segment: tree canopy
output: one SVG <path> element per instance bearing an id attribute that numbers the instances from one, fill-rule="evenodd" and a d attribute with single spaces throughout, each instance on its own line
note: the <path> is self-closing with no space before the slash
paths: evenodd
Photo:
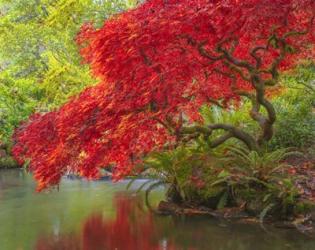
<path id="1" fill-rule="evenodd" d="M 315 4 L 313 0 L 212 0 L 149 0 L 135 8 L 114 16 L 105 22 L 101 28 L 95 28 L 89 23 L 85 24 L 77 37 L 83 58 L 89 63 L 93 73 L 100 81 L 97 85 L 88 88 L 54 112 L 34 115 L 16 131 L 14 154 L 20 162 L 30 159 L 30 167 L 34 172 L 40 190 L 59 183 L 61 177 L 67 170 L 89 178 L 97 178 L 101 167 L 114 166 L 114 178 L 118 179 L 126 175 L 141 161 L 142 157 L 153 151 L 176 147 L 179 143 L 188 141 L 201 135 L 209 138 L 214 130 L 222 130 L 226 133 L 211 141 L 213 148 L 231 138 L 237 138 L 246 144 L 250 150 L 255 150 L 271 138 L 276 115 L 273 107 L 265 96 L 267 89 L 277 84 L 280 73 L 295 66 L 300 59 L 311 58 L 314 54 L 314 26 Z M 215 105 L 228 109 L 231 102 L 239 101 L 242 97 L 252 101 L 251 117 L 261 126 L 261 133 L 256 137 L 231 124 L 213 124 L 205 126 L 199 112 L 204 104 Z"/>

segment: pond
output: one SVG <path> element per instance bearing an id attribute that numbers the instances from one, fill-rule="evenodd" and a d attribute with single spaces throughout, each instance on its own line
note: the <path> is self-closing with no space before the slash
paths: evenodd
<path id="1" fill-rule="evenodd" d="M 197 250 L 201 249 L 208 250 L 284 250 L 288 249 L 315 250 L 315 240 L 300 234 L 293 230 L 283 230 L 269 228 L 265 231 L 258 225 L 235 224 L 206 217 L 161 216 L 150 213 L 144 204 L 142 196 L 126 190 L 127 180 L 114 184 L 107 181 L 90 181 L 63 179 L 59 191 L 55 190 L 50 192 L 36 193 L 34 182 L 31 175 L 26 173 L 22 170 L 1 170 L 0 178 L 0 250 L 23 250 L 27 249 L 42 250 L 100 250 L 104 249 L 113 250 Z M 156 204 L 164 196 L 161 188 L 152 194 L 151 201 Z M 139 186 L 145 180 L 138 180 L 134 185 Z"/>

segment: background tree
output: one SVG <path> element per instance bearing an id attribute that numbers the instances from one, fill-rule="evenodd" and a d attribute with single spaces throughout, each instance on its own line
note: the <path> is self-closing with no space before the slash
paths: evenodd
<path id="1" fill-rule="evenodd" d="M 33 111 L 47 111 L 59 106 L 67 100 L 69 96 L 79 92 L 85 87 L 95 83 L 95 79 L 91 77 L 87 66 L 82 65 L 77 47 L 74 42 L 74 38 L 82 24 L 87 21 L 94 22 L 97 27 L 101 25 L 103 21 L 113 14 L 133 5 L 132 1 L 119 0 L 115 1 L 100 0 L 96 1 L 90 0 L 81 0 L 77 1 L 71 0 L 18 0 L 14 1 L 8 0 L 0 0 L 0 7 L 0 85 L 0 140 L 8 141 L 14 128 L 18 125 L 20 121 L 26 119 Z"/>
<path id="2" fill-rule="evenodd" d="M 29 157 L 40 189 L 57 184 L 65 171 L 72 171 L 88 178 L 98 178 L 99 168 L 114 164 L 114 178 L 120 178 L 129 173 L 134 166 L 141 162 L 142 157 L 153 151 L 174 148 L 195 138 L 202 136 L 208 140 L 211 147 L 215 147 L 232 138 L 242 141 L 250 150 L 259 152 L 273 136 L 273 125 L 276 119 L 276 112 L 266 96 L 267 89 L 277 85 L 280 73 L 295 66 L 299 59 L 308 57 L 312 58 L 314 38 L 314 20 L 315 6 L 312 0 L 299 0 L 273 1 L 269 0 L 223 1 L 189 0 L 173 1 L 152 0 L 146 2 L 135 9 L 121 14 L 110 19 L 99 29 L 95 29 L 89 24 L 85 25 L 77 39 L 82 48 L 80 53 L 91 66 L 94 75 L 100 79 L 100 84 L 87 89 L 63 106 L 60 110 L 42 115 L 35 115 L 16 132 L 15 156 L 22 162 Z M 231 104 L 239 102 L 241 98 L 249 99 L 252 104 L 249 115 L 260 126 L 260 133 L 253 135 L 247 132 L 244 128 L 229 124 L 216 123 L 205 126 L 199 112 L 203 105 L 216 105 L 228 110 Z M 217 130 L 224 131 L 219 137 L 215 137 Z"/>

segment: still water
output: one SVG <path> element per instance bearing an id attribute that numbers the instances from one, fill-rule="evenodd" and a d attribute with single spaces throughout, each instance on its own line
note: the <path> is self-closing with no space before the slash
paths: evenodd
<path id="1" fill-rule="evenodd" d="M 282 230 L 270 229 L 266 232 L 256 225 L 238 225 L 205 217 L 186 217 L 160 216 L 149 213 L 144 205 L 141 195 L 135 195 L 133 191 L 126 192 L 127 181 L 115 184 L 105 181 L 89 182 L 85 181 L 63 179 L 60 190 L 39 194 L 34 191 L 35 185 L 30 175 L 21 170 L 2 170 L 0 174 L 0 250 L 104 250 L 200 250 L 284 250 L 288 249 L 315 250 L 315 240 L 302 235 L 292 230 Z M 157 190 L 150 199 L 156 203 L 163 197 L 163 190 Z M 141 185 L 141 179 L 135 185 Z"/>

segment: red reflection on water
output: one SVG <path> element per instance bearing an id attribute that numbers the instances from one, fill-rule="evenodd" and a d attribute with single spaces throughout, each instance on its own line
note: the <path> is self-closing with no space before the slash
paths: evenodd
<path id="1" fill-rule="evenodd" d="M 105 249 L 112 250 L 171 250 L 176 249 L 173 244 L 171 244 L 165 240 L 161 241 L 158 234 L 158 230 L 154 225 L 153 218 L 151 214 L 144 211 L 142 206 L 142 202 L 137 198 L 132 198 L 124 196 L 115 196 L 116 216 L 112 219 L 105 219 L 101 213 L 93 214 L 86 219 L 83 224 L 79 234 L 69 234 L 58 236 L 42 236 L 37 242 L 35 250 L 101 250 Z"/>

